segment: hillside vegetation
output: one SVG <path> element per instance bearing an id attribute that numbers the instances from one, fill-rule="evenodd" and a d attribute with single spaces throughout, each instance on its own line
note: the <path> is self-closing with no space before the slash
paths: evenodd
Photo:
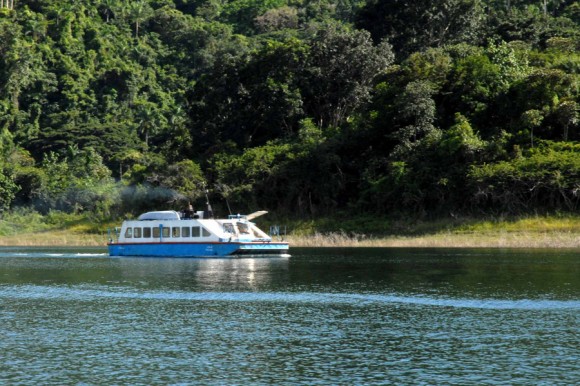
<path id="1" fill-rule="evenodd" d="M 580 2 L 564 0 L 444 0 L 440 1 L 318 0 L 0 0 L 0 210 L 24 210 L 40 213 L 86 214 L 99 224 L 151 209 L 179 209 L 189 202 L 202 209 L 207 193 L 215 211 L 222 213 L 267 209 L 286 219 L 322 218 L 340 213 L 395 218 L 482 217 L 548 214 L 578 214 L 580 203 Z"/>

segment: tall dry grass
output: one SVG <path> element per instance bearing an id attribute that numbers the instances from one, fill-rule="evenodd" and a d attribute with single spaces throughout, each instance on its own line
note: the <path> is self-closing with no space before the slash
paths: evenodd
<path id="1" fill-rule="evenodd" d="M 68 231 L 48 231 L 46 232 L 19 234 L 0 237 L 0 246 L 105 246 L 107 241 L 107 235 L 72 233 Z"/>
<path id="2" fill-rule="evenodd" d="M 369 237 L 362 235 L 348 235 L 343 232 L 324 234 L 316 233 L 310 236 L 290 236 L 286 239 L 292 246 L 303 247 L 439 247 L 462 247 L 517 248 L 580 248 L 580 232 L 505 232 L 464 234 L 451 232 L 420 236 L 399 236 Z"/>
<path id="3" fill-rule="evenodd" d="M 504 248 L 580 248 L 580 217 L 559 218 L 534 217 L 515 221 L 483 221 L 444 230 L 423 230 L 420 235 L 409 236 L 395 235 L 372 236 L 341 231 L 324 233 L 318 232 L 306 235 L 291 234 L 285 238 L 291 246 L 300 247 L 481 247 Z M 107 232 L 91 233 L 82 226 L 76 225 L 67 229 L 39 230 L 34 231 L 19 229 L 0 237 L 0 246 L 105 246 L 107 242 Z"/>
<path id="4" fill-rule="evenodd" d="M 522 248 L 580 248 L 580 232 L 498 232 L 492 233 L 486 232 L 466 234 L 451 232 L 420 236 L 397 236 L 371 237 L 363 235 L 349 235 L 343 232 L 335 232 L 324 234 L 318 233 L 308 236 L 287 236 L 285 240 L 295 247 L 427 247 L 448 248 L 459 247 Z M 51 231 L 47 232 L 5 236 L 0 237 L 0 246 L 105 246 L 107 242 L 107 235 L 69 233 L 65 231 Z"/>

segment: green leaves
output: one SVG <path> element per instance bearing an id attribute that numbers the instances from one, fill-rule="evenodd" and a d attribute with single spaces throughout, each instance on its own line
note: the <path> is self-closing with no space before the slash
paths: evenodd
<path id="1" fill-rule="evenodd" d="M 546 210 L 565 210 L 572 211 L 577 210 L 580 204 L 580 196 L 578 192 L 580 188 L 580 152 L 576 149 L 571 151 L 550 149 L 551 145 L 547 142 L 545 147 L 526 156 L 503 162 L 473 166 L 468 174 L 469 182 L 476 190 L 473 200 L 479 205 L 506 213 L 523 213 L 528 211 L 532 208 L 542 208 Z"/>
<path id="2" fill-rule="evenodd" d="M 153 9 L 146 0 L 139 0 L 129 2 L 128 12 L 128 16 L 130 20 L 134 23 L 135 31 L 135 38 L 139 38 L 139 30 L 141 25 L 152 17 L 154 13 Z"/>
<path id="3" fill-rule="evenodd" d="M 549 165 L 536 153 L 546 140 L 572 147 L 580 138 L 579 113 L 578 5 L 574 2 L 450 0 L 440 1 L 332 1 L 238 0 L 234 1 L 112 0 L 60 2 L 48 1 L 16 2 L 13 10 L 0 9 L 0 151 L 6 159 L 3 166 L 4 205 L 40 203 L 41 209 L 94 210 L 107 213 L 117 199 L 117 211 L 147 209 L 146 205 L 167 205 L 168 198 L 198 199 L 201 184 L 220 190 L 234 203 L 306 215 L 344 209 L 360 210 L 409 211 L 422 214 L 455 209 L 476 210 L 478 206 L 463 206 L 465 196 L 475 205 L 478 192 L 492 192 L 498 180 L 504 181 L 506 198 L 511 184 L 518 187 L 522 158 L 539 167 L 553 167 L 557 186 L 569 186 L 566 151 L 554 152 Z M 568 204 L 536 201 L 536 208 L 573 208 Z M 126 194 L 113 187 L 112 176 L 128 189 Z M 543 181 L 540 171 L 525 178 Z M 485 165 L 498 167 L 484 176 Z M 20 187 L 14 196 L 12 183 Z"/>
<path id="4" fill-rule="evenodd" d="M 321 127 L 338 127 L 344 124 L 348 117 L 361 106 L 368 103 L 374 80 L 379 75 L 385 72 L 394 59 L 391 47 L 386 41 L 374 46 L 369 34 L 365 31 L 351 31 L 330 26 L 328 28 L 319 30 L 313 39 L 309 56 L 306 61 L 305 76 L 302 87 L 306 99 L 305 110 Z"/>
<path id="5" fill-rule="evenodd" d="M 479 0 L 448 0 L 435 2 L 424 0 L 410 2 L 401 0 L 388 1 L 379 1 L 375 0 L 368 2 L 359 15 L 357 26 L 370 30 L 376 42 L 386 38 L 392 43 L 397 53 L 401 53 L 405 56 L 416 51 L 422 51 L 430 47 L 439 47 L 460 42 L 473 43 L 479 42 L 481 38 L 481 31 L 485 18 L 483 2 Z"/>
<path id="6" fill-rule="evenodd" d="M 455 124 L 445 131 L 441 140 L 440 148 L 443 152 L 444 156 L 449 157 L 460 155 L 465 159 L 473 160 L 476 152 L 483 150 L 485 144 L 473 130 L 468 120 L 459 113 L 456 113 L 455 118 Z"/>
<path id="7" fill-rule="evenodd" d="M 366 32 L 331 27 L 326 29 L 319 29 L 312 38 L 302 41 L 292 38 L 279 42 L 268 39 L 254 52 L 231 57 L 226 61 L 216 62 L 211 72 L 196 84 L 190 101 L 194 124 L 192 136 L 202 149 L 221 150 L 213 147 L 232 141 L 240 149 L 250 146 L 260 146 L 276 138 L 290 138 L 298 133 L 299 121 L 309 119 L 321 129 L 342 127 L 363 106 L 369 101 L 374 79 L 386 70 L 394 58 L 387 43 L 375 46 Z"/>

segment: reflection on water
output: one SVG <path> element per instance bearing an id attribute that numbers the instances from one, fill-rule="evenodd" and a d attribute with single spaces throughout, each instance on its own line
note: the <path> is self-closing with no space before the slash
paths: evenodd
<path id="1" fill-rule="evenodd" d="M 102 249 L 66 249 L 2 248 L 0 254 L 0 384 L 62 384 L 384 384 L 577 384 L 580 306 L 580 264 L 577 251 L 366 249 L 293 249 L 291 258 L 192 259 L 109 258 Z"/>

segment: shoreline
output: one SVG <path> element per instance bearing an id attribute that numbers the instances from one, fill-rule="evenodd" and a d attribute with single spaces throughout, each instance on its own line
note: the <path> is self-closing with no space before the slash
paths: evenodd
<path id="1" fill-rule="evenodd" d="M 501 230 L 494 232 L 446 232 L 415 236 L 392 235 L 379 237 L 360 235 L 350 236 L 343 233 L 331 233 L 325 234 L 317 233 L 313 235 L 303 236 L 290 235 L 284 239 L 289 242 L 291 247 L 395 247 L 418 248 L 533 248 L 537 249 L 546 248 L 561 249 L 580 248 L 580 231 L 510 232 Z M 76 233 L 64 230 L 10 235 L 0 237 L 0 246 L 5 247 L 13 246 L 18 247 L 71 247 L 75 246 L 90 247 L 106 247 L 107 241 L 107 234 Z"/>
<path id="2" fill-rule="evenodd" d="M 566 249 L 573 248 L 580 248 L 580 233 L 557 232 L 525 234 L 505 232 L 500 232 L 493 234 L 488 233 L 474 234 L 461 234 L 453 233 L 418 236 L 393 236 L 374 238 L 367 237 L 355 238 L 338 235 L 317 235 L 300 238 L 287 237 L 291 246 L 310 247 L 395 247 L 418 248 L 532 248 L 536 249 L 549 248 L 555 249 L 560 248 Z"/>

